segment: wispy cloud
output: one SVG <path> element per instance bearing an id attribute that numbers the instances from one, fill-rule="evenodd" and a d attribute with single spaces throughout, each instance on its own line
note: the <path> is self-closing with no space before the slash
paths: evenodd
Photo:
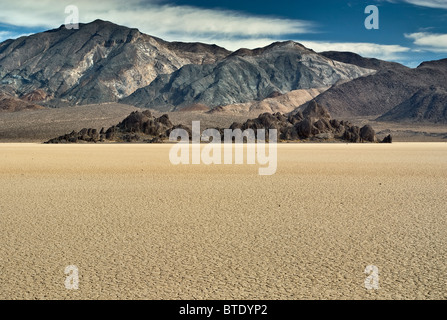
<path id="1" fill-rule="evenodd" d="M 420 51 L 428 51 L 442 53 L 447 53 L 447 34 L 441 34 L 425 32 L 419 32 L 417 33 L 405 34 L 405 37 L 414 41 L 414 44 L 418 46 Z"/>
<path id="2" fill-rule="evenodd" d="M 395 61 L 405 59 L 405 53 L 412 51 L 410 48 L 398 45 L 387 45 L 371 43 L 353 42 L 340 42 L 318 41 L 314 41 L 295 39 L 294 41 L 298 42 L 311 49 L 317 52 L 328 51 L 342 51 L 353 52 L 365 57 L 371 57 L 386 60 L 393 60 Z M 230 50 L 235 50 L 241 48 L 247 48 L 251 49 L 255 48 L 264 47 L 278 40 L 271 38 L 261 38 L 257 39 L 246 39 L 228 40 L 222 39 L 219 44 Z M 207 42 L 205 38 L 202 42 Z"/>
<path id="3" fill-rule="evenodd" d="M 280 39 L 292 38 L 317 52 L 331 50 L 355 52 L 363 56 L 389 60 L 399 59 L 403 53 L 410 51 L 410 49 L 399 45 L 385 45 L 370 43 L 315 41 L 299 41 L 299 35 L 313 33 L 318 26 L 314 22 L 276 17 L 252 15 L 230 10 L 212 9 L 207 9 L 190 6 L 182 6 L 170 4 L 163 0 L 128 0 L 124 6 L 121 0 L 98 1 L 84 0 L 63 0 L 56 2 L 49 0 L 23 0 L 18 2 L 8 1 L 2 4 L 0 12 L 0 23 L 21 27 L 46 29 L 58 27 L 64 23 L 66 18 L 65 7 L 73 3 L 78 6 L 81 22 L 89 22 L 99 18 L 130 27 L 135 27 L 145 33 L 163 38 L 169 41 L 198 41 L 208 43 L 214 43 L 230 50 L 235 50 L 243 47 L 251 49 L 268 45 Z M 0 34 L 0 40 L 15 36 L 11 34 Z M 404 0 L 413 2 L 423 0 Z"/>
<path id="4" fill-rule="evenodd" d="M 198 37 L 211 38 L 215 35 L 221 37 L 233 37 L 237 36 L 248 37 L 278 36 L 288 34 L 297 34 L 313 32 L 314 24 L 308 21 L 252 15 L 229 10 L 206 9 L 189 6 L 183 6 L 167 4 L 162 1 L 127 0 L 124 6 L 122 1 L 114 0 L 105 2 L 86 0 L 79 0 L 75 2 L 79 9 L 81 22 L 89 22 L 99 18 L 131 27 L 139 28 L 142 32 L 174 40 L 189 37 L 193 39 Z M 64 9 L 71 1 L 61 1 L 55 4 L 54 1 L 44 0 L 38 1 L 24 0 L 19 2 L 10 1 L 3 3 L 0 12 L 0 22 L 15 25 L 29 27 L 45 27 L 50 28 L 57 27 L 64 23 L 66 16 Z"/>
<path id="5" fill-rule="evenodd" d="M 387 0 L 388 2 L 392 2 L 394 3 L 400 1 L 400 2 L 404 2 L 419 6 L 421 6 L 431 8 L 436 8 L 447 9 L 447 1 L 445 0 Z"/>
<path id="6" fill-rule="evenodd" d="M 365 57 L 372 57 L 385 60 L 392 60 L 403 59 L 402 54 L 411 51 L 411 49 L 403 46 L 397 45 L 387 45 L 371 43 L 353 42 L 335 42 L 313 41 L 298 41 L 307 47 L 311 48 L 315 51 L 319 52 L 324 51 L 347 51 L 356 53 Z"/>

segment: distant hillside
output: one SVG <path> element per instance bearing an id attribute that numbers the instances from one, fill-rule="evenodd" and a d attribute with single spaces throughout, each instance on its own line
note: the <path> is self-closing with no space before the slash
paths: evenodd
<path id="1" fill-rule="evenodd" d="M 314 52 L 297 43 L 289 41 L 275 43 L 267 47 L 253 50 L 243 49 L 235 52 L 226 58 L 214 64 L 204 65 L 187 65 L 169 75 L 162 75 L 157 78 L 148 86 L 140 89 L 128 97 L 121 100 L 125 104 L 165 111 L 171 111 L 193 104 L 198 103 L 213 107 L 265 99 L 273 93 L 281 94 L 300 89 L 313 89 L 327 87 L 344 80 L 350 80 L 370 74 L 375 71 L 331 60 Z"/>
<path id="2" fill-rule="evenodd" d="M 286 114 L 294 110 L 299 105 L 309 102 L 327 89 L 328 88 L 321 88 L 319 89 L 306 89 L 294 90 L 284 94 L 274 93 L 264 100 L 258 101 L 252 101 L 244 103 L 226 105 L 215 108 L 208 112 L 217 116 L 227 114 L 236 114 L 256 117 L 263 113 L 276 113 L 278 112 Z"/>
<path id="3" fill-rule="evenodd" d="M 171 73 L 188 64 L 213 63 L 227 56 L 230 52 L 217 46 L 194 43 L 171 43 L 144 34 L 139 31 L 100 20 L 87 24 L 81 24 L 79 30 L 68 30 L 64 27 L 13 40 L 6 41 L 0 44 L 0 82 L 2 87 L 7 87 L 19 96 L 25 95 L 37 89 L 43 90 L 52 101 L 48 104 L 58 106 L 116 101 L 151 83 L 160 74 Z"/>
<path id="4" fill-rule="evenodd" d="M 311 100 L 304 111 L 288 117 L 280 113 L 263 113 L 255 119 L 250 119 L 242 123 L 234 122 L 229 129 L 252 130 L 257 135 L 259 129 L 276 129 L 276 138 L 280 140 L 293 141 L 343 141 L 355 143 L 366 142 L 379 142 L 374 130 L 369 124 L 360 128 L 346 121 L 332 120 L 328 110 Z M 133 112 L 118 124 L 106 129 L 84 128 L 78 132 L 74 131 L 49 140 L 45 143 L 86 143 L 109 142 L 133 142 L 162 143 L 169 140 L 171 132 L 175 129 L 182 129 L 187 131 L 191 140 L 191 131 L 185 124 L 174 125 L 167 114 L 157 117 L 148 110 L 141 112 L 137 111 Z M 217 128 L 217 139 L 225 142 L 225 128 Z M 392 137 L 388 136 L 380 142 L 391 143 Z M 264 139 L 271 140 L 270 130 Z"/>
<path id="5" fill-rule="evenodd" d="M 422 122 L 447 123 L 447 89 L 433 86 L 432 87 L 421 89 L 415 93 L 412 97 L 406 100 L 394 108 L 377 119 L 379 121 L 390 121 L 399 122 L 404 121 L 415 122 L 413 121 Z"/>
<path id="6" fill-rule="evenodd" d="M 434 86 L 441 88 L 447 88 L 447 59 L 436 61 L 423 63 L 419 67 L 414 69 L 404 68 L 387 68 L 379 70 L 374 74 L 359 78 L 349 82 L 334 86 L 316 98 L 318 103 L 328 108 L 331 113 L 338 117 L 365 116 L 375 116 L 384 114 L 409 99 L 418 91 Z"/>
<path id="7" fill-rule="evenodd" d="M 349 52 L 325 51 L 327 52 L 321 52 L 320 54 L 330 59 L 350 64 L 356 65 L 360 67 L 369 69 L 378 70 L 390 68 L 395 68 L 408 69 L 408 67 L 402 65 L 394 62 L 390 62 L 373 58 L 366 58 L 359 55 L 355 53 Z"/>
<path id="8" fill-rule="evenodd" d="M 3 93 L 0 92 L 0 112 L 14 112 L 26 110 L 41 110 L 45 109 L 44 107 L 31 102 L 26 100 L 20 99 L 16 97 Z"/>
<path id="9" fill-rule="evenodd" d="M 384 121 L 421 121 L 445 123 L 444 104 L 447 87 L 447 59 L 422 63 L 418 68 L 411 69 L 397 63 L 362 57 L 352 52 L 336 52 L 332 51 L 317 53 L 293 41 L 277 42 L 265 47 L 252 50 L 242 49 L 232 52 L 218 46 L 199 43 L 168 42 L 159 38 L 144 34 L 137 30 L 100 20 L 80 25 L 79 29 L 67 30 L 64 26 L 44 32 L 0 43 L 0 113 L 41 109 L 45 107 L 64 107 L 119 102 L 142 108 L 149 108 L 162 112 L 182 110 L 183 117 L 189 117 L 188 113 L 209 111 L 209 116 L 256 116 L 264 112 L 295 113 L 304 108 L 311 99 L 326 108 L 337 118 L 358 117 L 378 118 Z"/>

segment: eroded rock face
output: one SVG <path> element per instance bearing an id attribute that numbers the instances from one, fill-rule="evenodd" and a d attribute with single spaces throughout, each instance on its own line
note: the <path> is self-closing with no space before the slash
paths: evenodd
<path id="1" fill-rule="evenodd" d="M 369 125 L 360 128 L 351 124 L 350 122 L 333 119 L 327 109 L 314 101 L 311 101 L 303 111 L 287 117 L 279 113 L 273 114 L 261 114 L 258 118 L 247 120 L 244 124 L 237 123 L 233 123 L 230 129 L 242 129 L 240 130 L 252 129 L 256 131 L 258 129 L 277 129 L 279 140 L 314 140 L 318 141 L 327 140 L 336 140 L 356 143 L 363 142 L 377 142 L 376 134 L 373 128 Z"/>
<path id="2" fill-rule="evenodd" d="M 41 110 L 45 109 L 44 107 L 29 101 L 18 98 L 11 94 L 5 93 L 0 90 L 0 112 L 14 112 L 26 110 Z"/>
<path id="3" fill-rule="evenodd" d="M 392 143 L 392 136 L 390 135 L 386 136 L 381 142 L 382 143 Z"/>
<path id="4" fill-rule="evenodd" d="M 328 110 L 315 102 L 315 100 L 311 100 L 308 104 L 306 108 L 303 112 L 303 116 L 307 118 L 328 119 L 332 118 Z"/>
<path id="5" fill-rule="evenodd" d="M 425 62 L 416 68 L 409 68 L 400 65 L 380 62 L 377 73 L 364 77 L 360 77 L 351 81 L 335 85 L 315 99 L 317 103 L 327 106 L 332 115 L 339 117 L 348 116 L 352 117 L 382 115 L 377 121 L 407 122 L 411 121 L 420 122 L 447 123 L 446 109 L 447 93 L 447 59 Z"/>
<path id="6" fill-rule="evenodd" d="M 149 110 L 142 112 L 132 112 L 130 115 L 117 125 L 111 127 L 106 130 L 103 127 L 98 133 L 98 129 L 89 129 L 85 128 L 78 132 L 72 132 L 63 136 L 49 140 L 47 143 L 62 143 L 101 142 L 160 142 L 168 138 L 171 131 L 176 128 L 172 124 L 167 115 L 164 115 L 158 118 L 153 117 L 150 111 Z"/>
<path id="7" fill-rule="evenodd" d="M 375 131 L 371 126 L 367 125 L 361 128 L 353 125 L 349 122 L 332 119 L 326 108 L 314 102 L 310 102 L 303 112 L 299 112 L 293 115 L 286 115 L 279 113 L 272 114 L 268 113 L 261 114 L 258 118 L 248 120 L 244 123 L 233 123 L 229 129 L 234 130 L 238 129 L 243 130 L 252 129 L 256 135 L 258 129 L 264 129 L 268 140 L 269 129 L 277 129 L 278 140 L 289 141 L 305 140 L 310 141 L 344 141 L 356 143 L 363 142 L 377 142 Z M 184 129 L 191 139 L 192 134 L 190 129 L 183 125 L 173 125 L 167 114 L 156 119 L 149 111 L 140 112 L 136 111 L 132 113 L 120 123 L 107 129 L 103 128 L 99 131 L 95 129 L 84 129 L 78 132 L 73 132 L 48 141 L 47 143 L 70 143 L 93 142 L 139 142 L 158 143 L 167 139 L 172 131 L 176 129 Z M 217 128 L 223 142 L 224 140 L 224 128 Z M 389 135 L 382 142 L 392 143 L 392 139 Z"/>
<path id="8" fill-rule="evenodd" d="M 145 130 L 148 126 L 147 124 L 148 124 L 152 117 L 150 111 L 146 111 L 142 112 L 134 112 L 132 113 L 125 119 L 119 124 L 118 123 L 117 127 L 124 131 L 129 132 L 144 132 Z"/>
<path id="9" fill-rule="evenodd" d="M 105 102 L 113 102 L 129 95 L 139 88 L 149 85 L 158 75 L 172 73 L 185 65 L 214 63 L 226 57 L 230 52 L 217 46 L 195 43 L 168 42 L 142 33 L 136 29 L 121 26 L 105 21 L 97 20 L 87 24 L 81 24 L 79 29 L 68 30 L 64 27 L 0 43 L 0 87 L 6 84 L 12 87 L 17 94 L 29 102 L 40 102 L 45 100 L 48 106 L 62 106 L 78 104 L 91 104 Z"/>
<path id="10" fill-rule="evenodd" d="M 438 86 L 432 86 L 428 88 L 424 88 L 419 90 L 412 96 L 395 107 L 377 119 L 379 121 L 387 121 L 398 122 L 402 121 L 411 122 L 426 122 L 447 124 L 447 86 L 446 84 L 441 82 Z M 441 87 L 442 84 L 446 87 Z"/>
<path id="11" fill-rule="evenodd" d="M 306 118 L 296 124 L 294 127 L 295 128 L 298 135 L 301 139 L 305 139 L 309 138 L 312 134 L 312 130 L 313 126 L 310 120 Z"/>
<path id="12" fill-rule="evenodd" d="M 369 125 L 366 125 L 360 129 L 360 136 L 361 140 L 368 142 L 376 142 L 377 140 L 375 132 L 373 128 Z"/>
<path id="13" fill-rule="evenodd" d="M 43 90 L 41 89 L 37 89 L 39 90 L 34 90 L 22 96 L 21 99 L 25 101 L 32 102 L 39 102 L 44 101 L 49 98 L 47 93 Z"/>

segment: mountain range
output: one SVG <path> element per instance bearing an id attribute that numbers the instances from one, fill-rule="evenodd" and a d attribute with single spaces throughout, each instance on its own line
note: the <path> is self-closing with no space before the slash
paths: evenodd
<path id="1" fill-rule="evenodd" d="M 316 53 L 297 43 L 289 41 L 275 43 L 265 48 L 253 50 L 243 49 L 236 51 L 217 63 L 205 65 L 187 65 L 168 75 L 163 75 L 154 80 L 149 86 L 139 89 L 128 97 L 122 100 L 123 103 L 165 111 L 172 111 L 196 103 L 201 103 L 213 107 L 264 99 L 269 97 L 273 94 L 283 94 L 293 90 L 321 88 L 332 86 L 340 81 L 350 80 L 373 73 L 376 71 L 332 60 Z"/>
<path id="2" fill-rule="evenodd" d="M 0 43 L 0 111 L 13 111 L 115 102 L 162 111 L 190 111 L 199 110 L 214 114 L 223 113 L 260 114 L 264 112 L 297 113 L 312 99 L 338 117 L 363 117 L 376 118 L 381 121 L 414 121 L 447 123 L 447 59 L 436 61 L 425 62 L 413 69 L 394 62 L 365 58 L 351 52 L 315 52 L 298 43 L 290 41 L 274 43 L 266 47 L 252 50 L 242 49 L 232 52 L 218 46 L 199 43 L 168 42 L 156 37 L 144 34 L 138 30 L 117 25 L 106 21 L 97 20 L 87 24 L 80 24 L 79 30 L 69 30 L 62 26 L 56 29 Z"/>
<path id="3" fill-rule="evenodd" d="M 438 116 L 409 116 L 409 114 L 417 114 L 417 110 L 423 109 L 421 97 L 425 94 L 439 94 L 447 89 L 447 59 L 442 60 L 426 62 L 413 69 L 396 64 L 380 64 L 376 73 L 334 86 L 317 97 L 316 101 L 328 108 L 330 112 L 338 117 L 349 116 L 380 116 L 391 112 L 395 117 L 380 117 L 379 120 L 410 121 L 447 122 L 447 105 L 438 105 Z M 401 103 L 408 103 L 412 99 L 411 107 L 405 108 L 409 113 L 396 112 L 395 108 L 402 110 Z M 349 58 L 350 54 L 338 56 L 339 60 L 345 61 Z M 418 92 L 419 100 L 411 98 Z M 358 65 L 365 65 L 361 60 Z M 434 90 L 429 88 L 438 88 Z"/>
<path id="4" fill-rule="evenodd" d="M 169 74 L 188 64 L 212 63 L 227 56 L 230 52 L 217 46 L 197 43 L 171 43 L 144 34 L 135 29 L 131 29 L 100 20 L 87 24 L 81 24 L 79 30 L 67 30 L 64 25 L 57 29 L 13 40 L 8 40 L 0 44 L 0 77 L 3 90 L 22 96 L 38 89 L 45 91 L 46 95 L 45 100 L 50 101 L 49 105 L 54 106 L 108 102 L 114 102 L 129 95 L 139 88 L 149 85 L 159 74 Z"/>

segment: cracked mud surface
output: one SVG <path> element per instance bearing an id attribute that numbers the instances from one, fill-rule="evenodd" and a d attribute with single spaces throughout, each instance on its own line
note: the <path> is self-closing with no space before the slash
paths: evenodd
<path id="1" fill-rule="evenodd" d="M 282 144 L 278 146 L 278 170 L 274 176 L 258 176 L 258 165 L 172 166 L 168 156 L 170 145 L 66 145 L 0 144 L 0 299 L 418 299 L 447 299 L 447 143 L 397 143 L 389 145 L 367 144 Z M 64 268 L 69 265 L 77 265 L 80 277 L 79 291 L 66 290 Z M 366 265 L 379 267 L 379 290 L 365 290 Z"/>

